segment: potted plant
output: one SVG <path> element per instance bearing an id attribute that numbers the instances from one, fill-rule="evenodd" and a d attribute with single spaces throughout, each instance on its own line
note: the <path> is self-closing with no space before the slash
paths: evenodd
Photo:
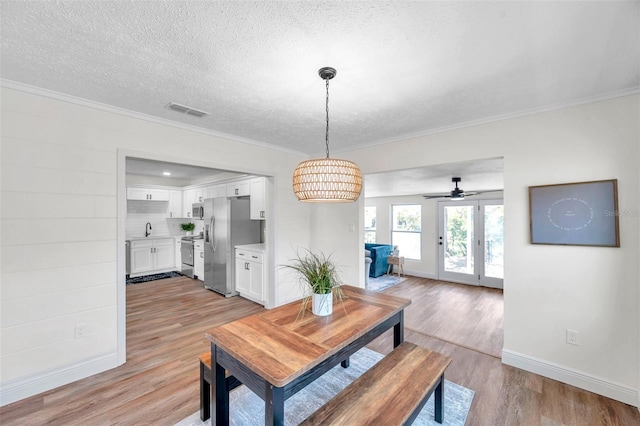
<path id="1" fill-rule="evenodd" d="M 193 223 L 183 223 L 180 225 L 183 231 L 186 231 L 186 235 L 192 235 L 192 232 L 195 228 L 195 224 Z"/>
<path id="2" fill-rule="evenodd" d="M 331 315 L 333 307 L 333 297 L 335 293 L 337 298 L 342 298 L 341 285 L 337 270 L 337 266 L 330 260 L 330 256 L 325 256 L 323 253 L 317 254 L 305 249 L 306 252 L 302 255 L 297 251 L 296 258 L 291 260 L 291 264 L 284 266 L 298 273 L 300 281 L 304 286 L 306 295 L 303 300 L 301 311 L 303 313 L 310 299 L 312 303 L 312 311 L 315 315 L 322 316 Z"/>

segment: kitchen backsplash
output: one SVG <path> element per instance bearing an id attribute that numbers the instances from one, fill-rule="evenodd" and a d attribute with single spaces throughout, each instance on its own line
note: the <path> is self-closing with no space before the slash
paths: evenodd
<path id="1" fill-rule="evenodd" d="M 194 234 L 201 232 L 204 228 L 204 221 L 185 218 L 167 218 L 168 202 L 159 202 L 139 201 L 127 200 L 126 234 L 126 238 L 137 238 L 145 236 L 145 226 L 148 221 L 152 226 L 151 236 L 171 236 L 184 235 L 185 233 L 180 226 L 183 223 L 193 222 L 196 226 Z"/>

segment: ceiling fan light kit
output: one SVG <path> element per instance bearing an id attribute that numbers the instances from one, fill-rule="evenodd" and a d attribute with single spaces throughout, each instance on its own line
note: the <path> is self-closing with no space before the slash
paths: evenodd
<path id="1" fill-rule="evenodd" d="M 359 168 L 355 163 L 348 160 L 329 158 L 329 80 L 335 77 L 336 69 L 329 67 L 323 67 L 318 72 L 321 78 L 325 80 L 326 88 L 326 158 L 306 160 L 300 163 L 296 168 L 293 175 L 293 190 L 298 199 L 305 202 L 352 202 L 357 200 L 361 192 L 362 186 L 362 176 Z"/>

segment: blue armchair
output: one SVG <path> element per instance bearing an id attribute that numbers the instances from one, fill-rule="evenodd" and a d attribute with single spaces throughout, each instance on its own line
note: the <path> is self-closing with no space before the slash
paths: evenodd
<path id="1" fill-rule="evenodd" d="M 369 276 L 372 277 L 377 277 L 381 275 L 386 274 L 388 267 L 387 258 L 391 253 L 393 249 L 392 245 L 385 244 L 369 243 L 365 243 L 365 250 L 370 251 L 372 263 L 371 264 Z"/>

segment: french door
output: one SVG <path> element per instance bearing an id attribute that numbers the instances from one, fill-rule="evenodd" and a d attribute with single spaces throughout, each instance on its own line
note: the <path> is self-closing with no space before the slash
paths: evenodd
<path id="1" fill-rule="evenodd" d="M 495 200 L 459 201 L 449 201 L 439 202 L 438 227 L 438 271 L 439 279 L 454 282 L 498 288 L 503 288 L 503 262 L 504 234 L 503 230 L 504 216 L 503 200 Z"/>

